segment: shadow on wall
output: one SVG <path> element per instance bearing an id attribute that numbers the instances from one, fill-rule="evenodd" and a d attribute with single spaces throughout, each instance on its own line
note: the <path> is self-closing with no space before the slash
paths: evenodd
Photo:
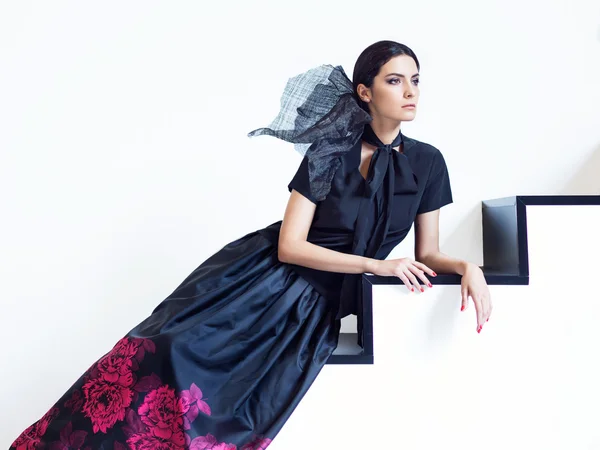
<path id="1" fill-rule="evenodd" d="M 563 195 L 600 195 L 600 144 L 592 153 L 590 158 L 585 162 L 569 181 L 564 186 L 560 193 Z"/>

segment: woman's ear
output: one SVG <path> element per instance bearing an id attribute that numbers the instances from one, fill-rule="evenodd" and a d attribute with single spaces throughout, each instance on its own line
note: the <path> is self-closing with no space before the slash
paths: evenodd
<path id="1" fill-rule="evenodd" d="M 369 88 L 367 88 L 364 84 L 360 83 L 357 87 L 357 92 L 359 99 L 366 103 L 369 103 L 371 99 L 370 98 L 371 93 Z"/>

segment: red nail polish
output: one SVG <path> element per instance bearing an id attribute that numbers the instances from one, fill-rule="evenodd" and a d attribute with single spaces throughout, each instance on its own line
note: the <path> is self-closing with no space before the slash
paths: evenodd
<path id="1" fill-rule="evenodd" d="M 489 321 L 489 317 L 486 321 L 486 322 Z"/>
<path id="2" fill-rule="evenodd" d="M 461 311 L 462 311 L 466 308 L 465 307 L 463 304 L 461 307 Z"/>
<path id="3" fill-rule="evenodd" d="M 414 292 L 414 288 L 411 288 L 411 291 Z"/>
<path id="4" fill-rule="evenodd" d="M 433 276 L 437 276 L 438 275 L 434 272 L 432 272 Z"/>
<path id="5" fill-rule="evenodd" d="M 420 288 L 421 292 L 424 292 L 424 289 L 422 288 Z"/>
<path id="6" fill-rule="evenodd" d="M 428 285 L 431 289 L 432 285 L 431 282 L 430 284 L 429 282 Z"/>

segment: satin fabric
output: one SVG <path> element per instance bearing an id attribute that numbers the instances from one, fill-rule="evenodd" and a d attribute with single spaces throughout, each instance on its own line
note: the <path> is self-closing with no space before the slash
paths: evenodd
<path id="1" fill-rule="evenodd" d="M 340 324 L 326 299 L 290 266 L 278 260 L 276 247 L 256 230 L 228 244 L 201 264 L 165 299 L 156 307 L 151 315 L 128 333 L 107 353 L 94 363 L 48 411 L 44 416 L 25 430 L 14 442 L 10 449 L 28 450 L 34 448 L 59 449 L 71 448 L 115 450 L 134 449 L 167 449 L 262 450 L 267 448 L 306 392 L 337 346 Z"/>

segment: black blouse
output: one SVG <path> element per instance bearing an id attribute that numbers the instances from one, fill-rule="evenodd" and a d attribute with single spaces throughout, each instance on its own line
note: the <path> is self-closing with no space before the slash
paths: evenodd
<path id="1" fill-rule="evenodd" d="M 365 195 L 366 182 L 359 170 L 361 158 L 361 139 L 353 148 L 341 157 L 341 163 L 333 178 L 330 192 L 324 200 L 316 201 L 310 193 L 308 173 L 308 157 L 304 156 L 295 175 L 287 187 L 289 191 L 295 190 L 317 205 L 307 240 L 317 245 L 344 253 L 352 253 L 352 245 L 360 201 Z M 396 177 L 401 176 L 401 158 L 407 158 L 418 188 L 417 192 L 406 193 L 394 191 L 394 198 L 392 214 L 387 235 L 376 255 L 375 259 L 385 259 L 396 245 L 406 237 L 417 215 L 438 209 L 453 202 L 448 170 L 444 159 L 440 151 L 432 145 L 403 136 L 404 142 L 404 152 L 393 150 Z M 346 274 L 317 270 L 303 266 L 292 265 L 300 275 L 306 278 L 323 295 L 335 303 L 339 300 L 341 283 Z M 277 244 L 281 220 L 259 231 Z M 378 214 L 375 204 L 369 214 Z M 394 185 L 403 186 L 399 180 Z"/>

